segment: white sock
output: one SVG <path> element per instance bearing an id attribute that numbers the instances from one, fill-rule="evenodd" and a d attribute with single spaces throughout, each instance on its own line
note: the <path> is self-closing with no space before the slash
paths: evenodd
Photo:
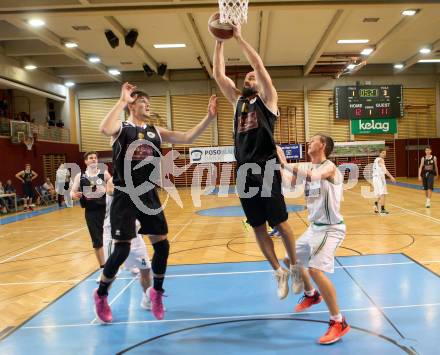
<path id="1" fill-rule="evenodd" d="M 430 198 L 427 198 L 426 201 L 429 202 L 430 202 Z"/>
<path id="2" fill-rule="evenodd" d="M 313 287 L 313 289 L 309 291 L 305 290 L 304 292 L 306 296 L 311 297 L 315 294 L 315 290 Z"/>
<path id="3" fill-rule="evenodd" d="M 296 269 L 296 268 L 298 264 L 290 264 L 290 270 L 295 269 Z"/>
<path id="4" fill-rule="evenodd" d="M 275 273 L 279 274 L 283 273 L 283 268 L 280 266 L 276 271 L 275 269 Z"/>
<path id="5" fill-rule="evenodd" d="M 343 318 L 341 313 L 338 314 L 334 316 L 330 316 L 330 319 L 337 322 L 342 322 Z"/>

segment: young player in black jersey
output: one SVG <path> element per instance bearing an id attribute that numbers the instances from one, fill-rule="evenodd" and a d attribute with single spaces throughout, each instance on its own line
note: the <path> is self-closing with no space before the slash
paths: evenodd
<path id="1" fill-rule="evenodd" d="M 280 169 L 274 138 L 274 130 L 275 122 L 278 117 L 277 93 L 270 76 L 258 54 L 242 36 L 240 26 L 234 26 L 234 37 L 254 70 L 245 75 L 243 91 L 238 90 L 232 80 L 226 76 L 223 50 L 224 42 L 216 41 L 213 60 L 214 77 L 224 96 L 235 107 L 234 128 L 234 135 L 235 155 L 237 162 L 237 188 L 241 203 L 248 222 L 252 227 L 261 251 L 270 263 L 275 273 L 275 277 L 278 283 L 278 297 L 283 300 L 288 294 L 289 271 L 281 267 L 276 255 L 273 242 L 267 232 L 267 222 L 272 227 L 276 227 L 280 234 L 290 260 L 290 273 L 292 280 L 292 288 L 295 293 L 301 293 L 303 286 L 300 269 L 296 263 L 295 244 L 293 233 L 287 221 L 288 216 L 284 198 L 282 194 Z M 256 194 L 250 198 L 251 190 Z M 244 182 L 244 189 L 240 190 Z"/>
<path id="2" fill-rule="evenodd" d="M 14 176 L 18 179 L 23 183 L 24 209 L 23 211 L 25 212 L 29 209 L 31 211 L 33 210 L 32 206 L 32 202 L 34 195 L 33 186 L 32 181 L 38 177 L 37 173 L 31 169 L 31 165 L 26 163 L 25 169 L 19 172 Z"/>
<path id="3" fill-rule="evenodd" d="M 439 177 L 438 171 L 437 160 L 436 156 L 433 156 L 431 148 L 429 146 L 425 148 L 425 157 L 421 157 L 421 162 L 419 167 L 418 176 L 419 180 L 423 182 L 423 187 L 425 191 L 426 199 L 425 207 L 430 208 L 431 206 L 431 199 L 432 193 L 434 186 L 434 180 Z"/>
<path id="4" fill-rule="evenodd" d="M 153 315 L 158 319 L 163 319 L 164 311 L 162 302 L 163 292 L 163 285 L 169 252 L 169 243 L 167 239 L 168 227 L 156 189 L 153 176 L 160 158 L 160 148 L 162 141 L 174 144 L 188 144 L 193 142 L 208 126 L 217 117 L 217 99 L 214 95 L 210 98 L 207 115 L 198 125 L 185 132 L 177 132 L 147 124 L 150 114 L 149 96 L 141 91 L 136 91 L 136 86 L 126 83 L 122 87 L 121 96 L 119 100 L 101 123 L 100 129 L 103 134 L 112 138 L 113 154 L 113 181 L 115 188 L 110 213 L 112 238 L 115 242 L 113 252 L 106 261 L 99 288 L 94 291 L 95 310 L 98 317 L 102 322 L 112 322 L 112 313 L 107 301 L 108 289 L 115 277 L 119 267 L 126 259 L 130 251 L 130 240 L 136 237 L 136 219 L 140 222 L 141 227 L 138 233 L 149 235 L 154 251 L 152 259 L 153 283 L 149 296 L 151 301 Z M 127 121 L 121 123 L 120 117 L 124 109 L 130 113 Z M 142 184 L 141 193 L 137 191 Z"/>
<path id="5" fill-rule="evenodd" d="M 106 186 L 107 182 L 111 177 L 107 170 L 101 171 L 98 167 L 98 156 L 97 152 L 92 151 L 84 153 L 84 161 L 87 167 L 85 172 L 79 173 L 75 176 L 70 194 L 73 199 L 80 199 L 81 206 L 85 211 L 85 219 L 91 238 L 94 251 L 100 268 L 104 267 L 105 262 L 103 246 L 103 231 L 106 206 Z"/>

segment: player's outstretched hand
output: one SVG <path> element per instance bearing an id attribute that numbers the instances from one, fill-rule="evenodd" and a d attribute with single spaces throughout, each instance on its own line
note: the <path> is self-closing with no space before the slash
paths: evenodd
<path id="1" fill-rule="evenodd" d="M 208 109 L 208 114 L 210 118 L 215 118 L 217 115 L 218 108 L 217 107 L 217 97 L 216 95 L 212 95 L 209 100 Z"/>
<path id="2" fill-rule="evenodd" d="M 241 29 L 241 25 L 240 24 L 234 25 L 236 24 L 231 24 L 231 26 L 233 29 L 233 37 L 236 39 L 241 39 L 242 37 Z"/>
<path id="3" fill-rule="evenodd" d="M 393 177 L 391 177 L 391 180 L 394 184 L 396 181 L 397 180 Z"/>
<path id="4" fill-rule="evenodd" d="M 122 85 L 121 94 L 120 100 L 128 104 L 134 102 L 135 98 L 130 95 L 137 89 L 137 87 L 127 82 Z"/>
<path id="5" fill-rule="evenodd" d="M 418 180 L 421 181 L 422 181 L 422 177 L 420 176 L 418 176 Z"/>

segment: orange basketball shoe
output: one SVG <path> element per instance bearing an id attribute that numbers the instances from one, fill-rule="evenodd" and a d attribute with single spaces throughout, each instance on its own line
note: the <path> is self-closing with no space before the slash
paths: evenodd
<path id="1" fill-rule="evenodd" d="M 313 305 L 318 304 L 322 301 L 322 297 L 318 291 L 319 290 L 315 290 L 314 294 L 312 296 L 308 296 L 305 294 L 301 297 L 297 304 L 295 308 L 295 312 L 301 312 L 309 308 Z"/>
<path id="2" fill-rule="evenodd" d="M 337 322 L 332 320 L 330 320 L 328 329 L 324 336 L 320 337 L 319 339 L 319 343 L 323 345 L 333 344 L 334 343 L 340 340 L 345 334 L 349 332 L 351 328 L 350 327 L 346 322 L 344 316 L 341 322 Z"/>

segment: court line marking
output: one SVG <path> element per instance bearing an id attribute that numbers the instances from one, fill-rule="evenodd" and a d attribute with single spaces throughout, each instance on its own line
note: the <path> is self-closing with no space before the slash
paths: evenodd
<path id="1" fill-rule="evenodd" d="M 315 314 L 328 314 L 328 310 L 324 310 L 322 311 L 315 311 L 295 313 L 296 312 L 286 313 L 260 314 L 250 315 L 224 316 L 215 317 L 193 318 L 154 320 L 127 321 L 119 322 L 112 322 L 111 325 L 141 324 L 158 323 L 185 322 L 210 321 L 229 319 L 244 319 L 251 318 L 274 317 L 300 315 Z M 416 308 L 440 306 L 440 303 L 428 303 L 424 304 L 418 304 L 394 306 L 385 306 L 377 308 L 377 307 L 354 308 L 348 309 L 341 309 L 341 312 L 351 312 L 374 311 L 379 313 L 379 309 L 383 310 L 390 309 L 397 309 Z M 64 328 L 83 327 L 101 325 L 96 323 L 93 324 L 89 323 L 80 323 L 76 324 L 45 325 L 37 326 L 24 326 L 20 329 L 49 329 Z"/>
<path id="2" fill-rule="evenodd" d="M 177 238 L 183 231 L 183 230 L 187 228 L 187 227 L 193 220 L 194 219 L 190 219 L 174 236 L 171 240 L 171 242 L 174 242 Z"/>
<path id="3" fill-rule="evenodd" d="M 227 272 L 207 273 L 185 274 L 175 274 L 167 275 L 166 278 L 194 277 L 201 276 L 209 276 L 232 275 L 250 274 L 265 273 L 269 273 L 274 271 L 269 269 L 267 270 L 255 270 L 247 271 Z M 19 282 L 1 283 L 0 282 L 0 286 L 27 285 L 38 284 L 42 284 L 71 283 L 84 281 L 87 282 L 96 282 L 96 277 L 92 277 L 85 280 L 78 279 L 64 280 L 40 281 Z M 418 263 L 411 261 L 405 262 L 388 263 L 372 264 L 351 265 L 343 266 L 335 266 L 335 269 L 350 268 L 375 267 L 387 266 L 404 265 L 413 264 L 418 265 Z M 132 280 L 134 277 L 117 277 L 116 280 Z M 440 261 L 422 261 L 421 264 L 440 263 Z M 134 279 L 138 279 L 137 275 Z"/>
<path id="4" fill-rule="evenodd" d="M 440 219 L 418 212 L 414 211 L 410 209 L 404 208 L 400 206 L 387 202 L 388 205 L 398 208 L 409 213 L 410 213 L 426 218 L 430 219 L 436 223 L 440 224 Z M 360 195 L 363 197 L 362 194 L 363 193 L 347 190 L 345 190 L 345 191 Z M 368 200 L 367 198 L 364 199 Z"/>
<path id="5" fill-rule="evenodd" d="M 138 277 L 133 277 L 131 281 L 124 286 L 121 290 L 109 303 L 110 307 L 123 293 L 137 278 Z M 97 320 L 96 316 L 90 323 L 92 325 L 93 323 L 94 325 Z"/>
<path id="6" fill-rule="evenodd" d="M 16 258 L 20 256 L 28 253 L 38 249 L 42 247 L 69 236 L 78 232 L 86 228 L 87 227 L 83 227 L 81 228 L 80 228 L 62 235 L 44 243 L 38 245 L 30 249 L 24 251 L 15 255 L 9 257 L 0 261 L 0 265 L 1 264 Z"/>

